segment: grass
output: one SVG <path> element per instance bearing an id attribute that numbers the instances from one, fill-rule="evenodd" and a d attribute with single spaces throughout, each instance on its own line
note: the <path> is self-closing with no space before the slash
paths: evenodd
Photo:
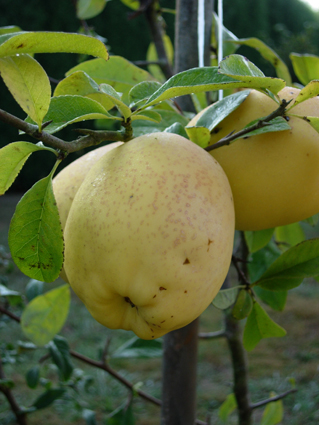
<path id="1" fill-rule="evenodd" d="M 298 391 L 283 400 L 285 413 L 282 424 L 297 425 L 304 424 L 315 425 L 319 423 L 319 312 L 318 308 L 319 294 L 319 284 L 310 280 L 290 292 L 285 310 L 281 313 L 268 310 L 272 318 L 287 330 L 287 335 L 283 338 L 274 338 L 261 341 L 253 351 L 247 354 L 249 366 L 249 385 L 252 401 L 256 402 L 268 397 L 271 391 L 278 393 L 285 392 L 291 388 L 291 378 L 295 381 Z M 73 358 L 75 373 L 79 380 L 78 393 L 55 402 L 52 406 L 29 415 L 28 425 L 55 425 L 86 424 L 81 415 L 82 408 L 95 410 L 98 424 L 104 423 L 105 416 L 127 400 L 128 390 L 106 373 Z M 220 424 L 217 415 L 218 408 L 232 390 L 232 372 L 229 352 L 225 341 L 221 339 L 200 341 L 199 348 L 198 377 L 198 417 L 204 420 L 209 412 L 211 416 L 211 425 Z M 134 334 L 129 332 L 108 330 L 94 321 L 81 302 L 73 295 L 69 317 L 61 333 L 68 341 L 71 348 L 93 359 L 98 359 L 107 339 L 111 340 L 109 350 L 113 351 Z M 46 349 L 18 351 L 16 341 L 25 339 L 18 324 L 6 317 L 2 317 L 0 323 L 0 349 L 11 345 L 11 350 L 7 350 L 4 367 L 6 376 L 15 382 L 13 392 L 20 405 L 28 406 L 43 390 L 43 386 L 31 391 L 25 383 L 25 374 L 29 368 L 38 364 L 40 358 L 46 353 Z M 160 398 L 161 394 L 161 359 L 150 359 L 110 360 L 111 366 L 129 380 L 154 396 Z M 160 425 L 160 409 L 135 396 L 134 401 L 134 413 L 137 425 Z M 0 197 L 0 244 L 7 245 L 7 236 L 9 221 L 18 198 L 14 196 Z M 215 331 L 222 327 L 223 314 L 212 306 L 203 313 L 200 322 L 201 331 Z M 8 287 L 23 292 L 28 279 L 16 269 L 9 277 Z M 41 363 L 42 386 L 49 378 L 57 384 L 56 368 L 47 360 Z M 9 408 L 4 396 L 0 393 L 0 425 L 16 423 L 10 419 Z M 259 424 L 262 412 L 255 411 L 254 424 Z M 232 414 L 227 423 L 231 425 L 236 423 L 236 415 Z M 21 309 L 17 306 L 12 309 L 16 314 L 21 315 Z M 47 284 L 46 289 L 53 287 Z M 86 382 L 88 389 L 84 390 Z M 63 283 L 58 281 L 55 285 Z M 74 397 L 78 400 L 75 404 Z"/>

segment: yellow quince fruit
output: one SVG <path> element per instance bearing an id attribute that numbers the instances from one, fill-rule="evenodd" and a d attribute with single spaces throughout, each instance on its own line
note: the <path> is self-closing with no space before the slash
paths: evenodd
<path id="1" fill-rule="evenodd" d="M 231 190 L 226 175 L 215 159 L 201 148 L 187 139 L 175 134 L 165 133 L 154 133 L 138 137 L 106 153 L 90 170 L 76 194 L 71 206 L 65 229 L 65 269 L 71 286 L 96 320 L 109 328 L 131 330 L 144 339 L 157 338 L 172 330 L 185 326 L 198 317 L 209 305 L 219 290 L 227 274 L 231 259 L 234 233 L 234 210 Z"/>
<path id="2" fill-rule="evenodd" d="M 236 218 L 236 230 L 260 230 L 290 224 L 307 218 L 319 212 L 319 134 L 306 120 L 295 117 L 289 114 L 319 117 L 319 97 L 314 97 L 295 106 L 288 113 L 287 120 L 292 130 L 273 132 L 260 135 L 249 136 L 235 141 L 229 145 L 211 151 L 211 155 L 217 160 L 224 170 L 229 180 L 233 192 Z M 241 105 L 214 128 L 211 134 L 210 144 L 213 144 L 234 131 L 238 131 L 254 120 L 266 116 L 278 108 L 278 104 L 266 95 L 253 89 Z M 286 87 L 277 94 L 282 99 L 293 101 L 301 90 L 294 88 Z M 194 126 L 202 112 L 192 119 L 188 126 Z"/>

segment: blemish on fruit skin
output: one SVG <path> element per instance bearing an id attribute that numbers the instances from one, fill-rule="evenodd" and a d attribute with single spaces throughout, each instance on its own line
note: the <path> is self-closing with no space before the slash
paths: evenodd
<path id="1" fill-rule="evenodd" d="M 190 264 L 190 262 L 188 258 L 187 257 L 183 263 L 183 265 Z"/>
<path id="2" fill-rule="evenodd" d="M 160 292 L 161 291 L 166 290 L 168 289 L 161 286 L 162 287 L 159 287 Z"/>
<path id="3" fill-rule="evenodd" d="M 187 292 L 187 290 L 184 290 L 185 295 Z"/>
<path id="4" fill-rule="evenodd" d="M 156 294 L 152 297 L 155 298 L 156 298 Z"/>
<path id="5" fill-rule="evenodd" d="M 164 323 L 166 321 L 164 320 L 161 322 L 159 323 Z"/>

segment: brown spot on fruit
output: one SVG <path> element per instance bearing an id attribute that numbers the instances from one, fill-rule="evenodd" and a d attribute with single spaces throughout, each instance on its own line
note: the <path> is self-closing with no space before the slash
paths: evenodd
<path id="1" fill-rule="evenodd" d="M 161 291 L 166 290 L 168 289 L 161 286 L 162 287 L 159 287 L 160 292 Z"/>
<path id="2" fill-rule="evenodd" d="M 153 297 L 154 299 L 156 297 L 156 293 Z"/>
<path id="3" fill-rule="evenodd" d="M 134 303 L 131 301 L 129 297 L 124 297 L 124 300 L 131 305 L 132 308 L 136 307 Z"/>
<path id="4" fill-rule="evenodd" d="M 187 290 L 185 290 L 184 293 L 187 293 Z"/>
<path id="5" fill-rule="evenodd" d="M 190 262 L 188 258 L 186 258 L 183 264 L 183 265 L 190 264 Z"/>
<path id="6" fill-rule="evenodd" d="M 159 323 L 164 323 L 166 321 L 164 320 Z"/>

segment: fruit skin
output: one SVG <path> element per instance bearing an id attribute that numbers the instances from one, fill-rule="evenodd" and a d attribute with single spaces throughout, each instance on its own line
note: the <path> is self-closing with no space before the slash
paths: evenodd
<path id="1" fill-rule="evenodd" d="M 52 182 L 55 197 L 59 213 L 62 229 L 64 230 L 71 205 L 75 195 L 91 167 L 107 152 L 121 145 L 124 142 L 115 142 L 98 148 L 87 153 L 71 163 L 59 172 Z M 69 282 L 64 269 L 61 270 L 60 276 L 64 281 Z"/>
<path id="2" fill-rule="evenodd" d="M 91 169 L 74 198 L 65 229 L 65 267 L 71 286 L 97 321 L 110 328 L 120 328 L 133 331 L 143 339 L 157 338 L 172 330 L 185 326 L 200 315 L 210 303 L 220 288 L 226 276 L 231 259 L 234 233 L 234 211 L 231 191 L 227 178 L 218 163 L 207 152 L 183 137 L 168 133 L 154 133 L 134 139 L 103 156 Z"/>
<path id="3" fill-rule="evenodd" d="M 230 145 L 211 151 L 224 170 L 229 180 L 233 192 L 236 218 L 236 230 L 260 230 L 288 224 L 303 220 L 319 212 L 319 134 L 304 120 L 290 116 L 289 123 L 291 130 L 254 136 L 238 140 Z M 211 145 L 234 130 L 238 131 L 253 120 L 268 115 L 279 106 L 267 96 L 253 89 L 244 102 L 217 126 L 217 133 L 213 133 L 211 137 Z M 305 101 L 291 109 L 290 113 L 305 116 L 319 116 L 319 98 L 315 97 Z M 288 100 L 295 98 L 300 90 L 286 86 L 279 94 L 280 98 Z M 188 126 L 195 125 L 199 115 L 190 122 Z"/>

